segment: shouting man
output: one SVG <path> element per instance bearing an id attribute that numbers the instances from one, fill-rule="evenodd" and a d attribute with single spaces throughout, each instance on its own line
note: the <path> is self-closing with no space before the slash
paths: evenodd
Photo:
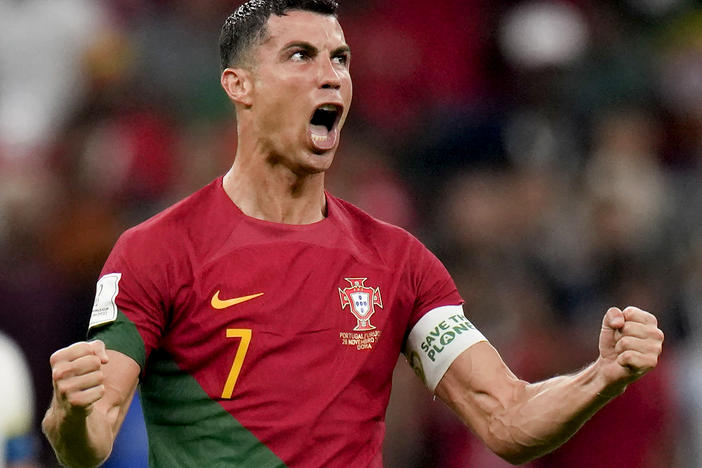
<path id="1" fill-rule="evenodd" d="M 120 237 L 102 271 L 89 327 L 90 340 L 57 351 L 51 358 L 54 397 L 42 425 L 62 464 L 93 468 L 108 458 L 116 435 L 139 383 L 149 439 L 150 463 L 153 467 L 276 466 L 324 467 L 381 466 L 385 416 L 394 364 L 402 351 L 431 392 L 441 398 L 492 450 L 512 463 L 520 463 L 551 451 L 570 437 L 589 417 L 657 363 L 663 339 L 653 315 L 634 307 L 611 308 L 604 314 L 596 362 L 578 373 L 533 384 L 518 379 L 464 314 L 461 298 L 444 266 L 418 241 L 402 229 L 380 222 L 324 190 L 324 177 L 334 158 L 352 98 L 351 55 L 332 0 L 251 0 L 235 11 L 224 23 L 220 43 L 222 65 L 221 84 L 237 110 L 238 148 L 232 167 L 224 176 Z"/>

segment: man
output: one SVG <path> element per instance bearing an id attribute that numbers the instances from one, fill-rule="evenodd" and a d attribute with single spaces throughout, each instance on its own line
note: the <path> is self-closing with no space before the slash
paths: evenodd
<path id="1" fill-rule="evenodd" d="M 392 373 L 398 353 L 404 352 L 420 377 L 498 454 L 515 464 L 538 456 L 560 445 L 598 409 L 656 364 L 663 338 L 652 315 L 636 308 L 610 309 L 604 317 L 597 361 L 578 373 L 531 385 L 515 377 L 464 314 L 456 287 L 439 261 L 405 231 L 378 221 L 324 191 L 324 174 L 332 162 L 351 100 L 350 51 L 336 17 L 336 3 L 331 0 L 251 0 L 228 17 L 221 34 L 222 86 L 236 108 L 239 140 L 235 161 L 229 173 L 154 218 L 122 234 L 102 272 L 89 328 L 93 341 L 73 344 L 51 356 L 54 397 L 42 425 L 60 460 L 70 466 L 96 466 L 106 458 L 139 381 L 149 436 L 150 463 L 155 466 L 382 466 L 381 448 Z"/>
<path id="2" fill-rule="evenodd" d="M 33 391 L 30 373 L 26 360 L 19 346 L 8 336 L 0 331 L 0 378 L 3 384 L 0 388 L 0 467 L 15 468 L 31 468 L 36 466 L 36 442 L 33 425 Z"/>

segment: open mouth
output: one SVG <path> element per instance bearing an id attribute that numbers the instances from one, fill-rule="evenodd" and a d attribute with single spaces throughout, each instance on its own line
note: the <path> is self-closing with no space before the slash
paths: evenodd
<path id="1" fill-rule="evenodd" d="M 340 108 L 333 104 L 324 104 L 315 110 L 310 122 L 314 126 L 324 126 L 327 130 L 328 133 L 333 129 L 337 122 L 340 115 Z"/>
<path id="2" fill-rule="evenodd" d="M 311 142 L 314 148 L 319 151 L 326 151 L 334 147 L 338 139 L 338 133 L 337 125 L 341 117 L 343 109 L 341 106 L 334 104 L 323 104 L 315 110 L 310 120 L 309 133 Z"/>

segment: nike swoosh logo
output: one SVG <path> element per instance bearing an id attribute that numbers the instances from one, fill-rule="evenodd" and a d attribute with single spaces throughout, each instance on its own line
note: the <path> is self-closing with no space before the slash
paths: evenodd
<path id="1" fill-rule="evenodd" d="M 251 295 L 239 297 L 236 298 L 223 300 L 219 298 L 219 290 L 212 296 L 211 303 L 212 307 L 219 310 L 223 309 L 239 304 L 249 301 L 263 295 L 265 293 L 259 293 Z"/>

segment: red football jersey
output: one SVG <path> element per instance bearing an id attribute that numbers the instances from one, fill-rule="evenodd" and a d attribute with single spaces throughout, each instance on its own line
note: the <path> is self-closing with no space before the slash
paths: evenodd
<path id="1" fill-rule="evenodd" d="M 381 466 L 385 411 L 389 397 L 393 369 L 410 329 L 425 313 L 439 306 L 461 304 L 461 299 L 446 269 L 421 243 L 405 231 L 375 219 L 349 204 L 326 193 L 328 212 L 324 220 L 309 225 L 291 225 L 268 222 L 245 216 L 228 197 L 220 179 L 121 236 L 103 269 L 91 323 L 91 337 L 103 339 L 108 347 L 131 356 L 142 368 L 140 387 L 149 439 L 151 466 Z"/>

